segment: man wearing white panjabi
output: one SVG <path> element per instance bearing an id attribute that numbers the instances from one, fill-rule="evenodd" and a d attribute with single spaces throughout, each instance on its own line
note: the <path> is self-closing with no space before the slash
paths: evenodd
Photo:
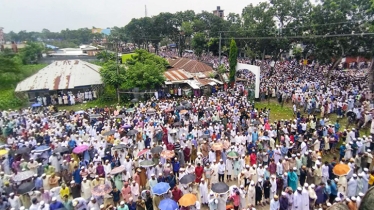
<path id="1" fill-rule="evenodd" d="M 227 181 L 232 180 L 233 170 L 233 163 L 232 159 L 228 158 L 226 160 L 226 171 Z"/>
<path id="2" fill-rule="evenodd" d="M 88 200 L 91 196 L 92 195 L 91 192 L 91 181 L 86 178 L 84 178 L 82 183 L 81 184 L 81 195 L 84 199 Z"/>
<path id="3" fill-rule="evenodd" d="M 137 201 L 138 197 L 140 194 L 139 189 L 139 185 L 136 181 L 132 181 L 132 185 L 130 186 L 131 190 L 132 197 L 134 198 L 134 201 Z"/>
<path id="4" fill-rule="evenodd" d="M 277 190 L 276 176 L 273 174 L 272 176 L 271 174 L 270 185 L 271 183 L 270 196 L 270 200 L 272 200 L 273 199 L 275 194 L 276 194 Z"/>
<path id="5" fill-rule="evenodd" d="M 247 195 L 247 199 L 248 203 L 246 204 L 253 206 L 255 205 L 255 195 L 256 197 L 255 184 L 253 180 L 250 183 L 249 187 L 248 188 Z"/>
<path id="6" fill-rule="evenodd" d="M 201 198 L 201 200 L 200 200 L 202 204 L 206 204 L 207 205 L 209 203 L 208 188 L 207 184 L 204 179 L 201 179 L 201 183 L 199 185 L 199 191 Z"/>
<path id="7" fill-rule="evenodd" d="M 349 197 L 356 196 L 357 184 L 357 175 L 355 174 L 353 174 L 353 177 L 349 179 L 348 183 L 347 184 L 347 196 Z"/>
<path id="8" fill-rule="evenodd" d="M 212 171 L 211 180 L 211 184 L 219 182 L 218 181 L 218 164 L 214 163 L 212 163 L 210 167 L 211 167 Z"/>
<path id="9" fill-rule="evenodd" d="M 244 188 L 244 185 L 240 185 L 239 194 L 240 192 L 240 202 L 239 209 L 242 209 L 246 207 L 247 206 L 246 201 L 246 195 L 247 193 Z"/>
<path id="10" fill-rule="evenodd" d="M 305 182 L 304 187 L 302 190 L 302 203 L 303 205 L 301 209 L 309 209 L 309 203 L 310 202 L 309 198 L 310 200 L 309 196 L 309 192 L 308 187 L 310 186 L 306 183 Z"/>
<path id="11" fill-rule="evenodd" d="M 298 187 L 296 192 L 294 192 L 293 197 L 293 201 L 292 210 L 300 210 L 305 208 L 303 208 L 303 204 L 302 201 L 303 203 L 302 188 L 300 187 Z"/>
<path id="12" fill-rule="evenodd" d="M 345 196 L 346 196 L 347 188 L 347 181 L 346 176 L 340 176 L 339 179 L 338 184 L 337 182 L 338 192 L 339 192 L 343 194 Z"/>

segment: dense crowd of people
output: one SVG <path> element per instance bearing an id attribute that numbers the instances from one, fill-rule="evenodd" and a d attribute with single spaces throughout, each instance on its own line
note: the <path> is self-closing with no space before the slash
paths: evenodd
<path id="1" fill-rule="evenodd" d="M 6 142 L 0 151 L 1 159 L 0 188 L 1 192 L 0 209 L 23 209 L 36 210 L 77 209 L 162 210 L 189 209 L 208 209 L 212 210 L 269 208 L 273 210 L 325 209 L 333 205 L 346 205 L 351 210 L 358 209 L 366 192 L 374 183 L 372 136 L 359 134 L 371 121 L 370 88 L 364 80 L 365 70 L 331 71 L 327 81 L 327 67 L 316 64 L 304 66 L 293 60 L 276 62 L 273 69 L 268 62 L 262 65 L 260 98 L 265 99 L 275 98 L 281 105 L 285 102 L 292 103 L 294 113 L 293 118 L 270 122 L 270 115 L 275 113 L 268 109 L 258 109 L 248 98 L 244 87 L 251 83 L 254 75 L 247 71 L 240 71 L 237 76 L 243 79 L 227 90 L 210 96 L 157 100 L 154 96 L 151 100 L 137 103 L 131 108 L 119 105 L 110 107 L 94 107 L 77 112 L 64 110 L 59 112 L 50 106 L 34 114 L 31 109 L 11 110 L 2 110 L 0 123 L 3 134 L 7 130 Z M 351 126 L 346 129 L 337 121 L 332 123 L 329 119 L 329 114 L 337 114 L 338 118 L 349 117 Z M 216 63 L 217 57 L 203 56 L 206 61 Z M 163 57 L 172 56 L 164 52 Z M 249 62 L 243 59 L 239 62 Z"/>

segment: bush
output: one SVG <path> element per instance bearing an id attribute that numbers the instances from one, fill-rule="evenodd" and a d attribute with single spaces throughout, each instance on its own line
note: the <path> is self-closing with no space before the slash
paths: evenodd
<path id="1" fill-rule="evenodd" d="M 1 90 L 0 93 L 0 110 L 9 109 L 17 109 L 25 105 L 26 105 L 26 100 L 22 100 L 17 97 L 16 96 L 14 90 L 10 89 L 6 90 Z"/>

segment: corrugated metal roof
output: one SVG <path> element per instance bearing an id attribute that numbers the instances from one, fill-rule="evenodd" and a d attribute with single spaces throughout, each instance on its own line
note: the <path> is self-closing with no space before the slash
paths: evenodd
<path id="1" fill-rule="evenodd" d="M 179 58 L 175 59 L 169 58 L 167 59 L 169 63 L 173 68 L 182 69 L 190 73 L 206 72 L 210 72 L 214 71 L 212 67 L 204 63 L 200 62 L 199 61 L 186 58 Z"/>
<path id="2" fill-rule="evenodd" d="M 185 71 L 181 69 L 179 70 L 169 70 L 164 72 L 164 76 L 165 76 L 167 81 L 174 81 L 187 80 L 192 78 L 192 75 Z"/>
<path id="3" fill-rule="evenodd" d="M 35 74 L 27 78 L 19 83 L 18 84 L 15 90 L 17 92 L 21 92 L 33 90 L 59 90 L 72 89 L 76 87 L 83 86 L 87 86 L 91 85 L 102 84 L 101 75 L 100 77 L 99 69 L 102 67 L 80 60 L 66 60 L 64 61 L 56 61 L 52 63 L 48 66 L 40 70 Z"/>

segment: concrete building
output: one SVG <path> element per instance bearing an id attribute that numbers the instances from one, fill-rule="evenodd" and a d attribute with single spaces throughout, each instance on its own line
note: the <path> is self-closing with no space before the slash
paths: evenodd
<path id="1" fill-rule="evenodd" d="M 217 6 L 217 9 L 213 11 L 213 13 L 216 17 L 217 16 L 221 18 L 224 18 L 224 10 L 221 10 L 220 6 Z"/>

